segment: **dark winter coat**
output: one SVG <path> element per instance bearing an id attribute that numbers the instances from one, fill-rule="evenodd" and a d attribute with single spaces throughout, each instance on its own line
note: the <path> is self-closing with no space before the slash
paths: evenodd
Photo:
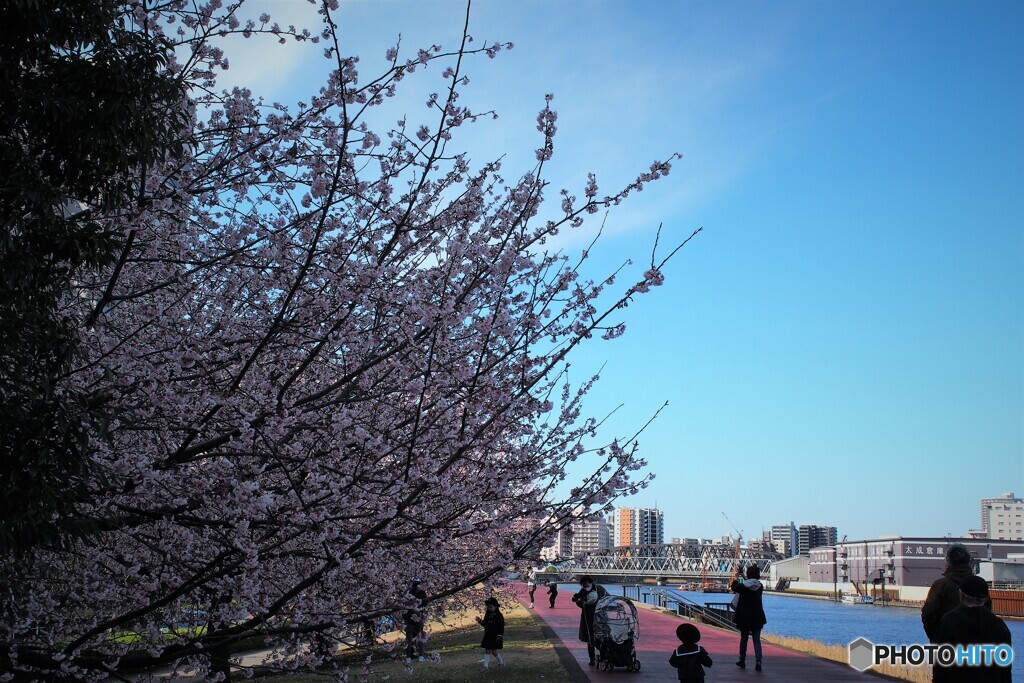
<path id="1" fill-rule="evenodd" d="M 425 616 L 422 610 L 428 603 L 426 592 L 415 583 L 409 590 L 408 594 L 418 600 L 420 609 L 411 609 L 406 611 L 403 615 L 403 619 L 407 630 L 411 628 L 414 630 L 421 629 L 425 621 Z"/>
<path id="2" fill-rule="evenodd" d="M 482 623 L 484 630 L 484 635 L 481 643 L 481 647 L 490 650 L 503 649 L 504 619 L 500 611 L 487 612 L 482 619 Z"/>
<path id="3" fill-rule="evenodd" d="M 739 595 L 734 615 L 734 622 L 738 628 L 756 630 L 762 628 L 767 622 L 762 603 L 763 585 L 758 579 L 747 579 L 743 581 L 734 580 L 731 585 L 731 590 Z"/>
<path id="4" fill-rule="evenodd" d="M 930 642 L 937 643 L 939 625 L 944 615 L 960 605 L 959 587 L 965 578 L 974 574 L 969 565 L 950 566 L 944 573 L 943 576 L 935 581 L 930 588 L 921 612 L 922 623 L 926 634 Z M 986 606 L 991 607 L 990 600 Z"/>
<path id="5" fill-rule="evenodd" d="M 578 637 L 580 641 L 590 643 L 593 639 L 594 620 L 597 600 L 607 595 L 607 591 L 601 586 L 595 584 L 589 591 L 582 588 L 573 595 L 572 601 L 581 607 L 581 614 Z M 596 594 L 596 599 L 588 597 L 592 594 Z"/>
<path id="6" fill-rule="evenodd" d="M 985 607 L 969 607 L 961 605 L 944 614 L 937 632 L 937 642 L 955 645 L 962 644 L 1011 644 L 1010 631 L 1004 622 Z M 977 667 L 947 668 L 939 666 L 933 667 L 933 682 L 938 683 L 1010 683 L 1012 670 L 1008 667 L 999 667 L 994 664 L 989 667 Z"/>
<path id="7" fill-rule="evenodd" d="M 712 667 L 712 661 L 705 649 L 697 644 L 682 644 L 675 649 L 669 660 L 670 665 L 678 670 L 678 680 L 688 682 L 702 682 L 705 678 L 704 667 Z"/>

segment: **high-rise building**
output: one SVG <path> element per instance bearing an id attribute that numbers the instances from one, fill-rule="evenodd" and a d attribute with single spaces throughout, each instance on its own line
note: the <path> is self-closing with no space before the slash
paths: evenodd
<path id="1" fill-rule="evenodd" d="M 836 527 L 813 525 L 801 525 L 798 530 L 798 554 L 808 556 L 810 549 L 823 546 L 832 546 L 836 545 L 838 536 Z"/>
<path id="2" fill-rule="evenodd" d="M 611 528 L 611 533 L 613 546 L 617 547 L 627 545 L 631 545 L 631 532 L 633 513 L 633 509 L 629 508 L 617 508 L 609 517 Z"/>
<path id="3" fill-rule="evenodd" d="M 609 525 L 604 517 L 596 519 L 578 522 L 572 525 L 572 533 L 571 547 L 573 555 L 604 549 L 612 545 Z"/>
<path id="4" fill-rule="evenodd" d="M 1024 499 L 1015 497 L 1012 493 L 1004 493 L 1000 498 L 984 498 L 980 500 L 981 518 L 981 534 L 971 531 L 970 535 L 996 540 L 1024 540 Z"/>
<path id="5" fill-rule="evenodd" d="M 662 511 L 657 509 L 639 509 L 637 517 L 637 542 L 640 544 L 660 544 L 664 543 L 664 515 Z"/>
<path id="6" fill-rule="evenodd" d="M 775 547 L 777 551 L 788 557 L 792 557 L 798 554 L 799 542 L 798 530 L 792 521 L 787 525 L 776 525 L 772 526 L 769 539 Z"/>
<path id="7" fill-rule="evenodd" d="M 555 535 L 550 544 L 542 548 L 540 552 L 540 559 L 547 561 L 554 561 L 571 557 L 573 553 L 572 548 L 572 539 L 573 533 L 571 528 L 565 528 L 558 531 Z"/>
<path id="8" fill-rule="evenodd" d="M 774 542 L 766 539 L 758 539 L 749 542 L 747 546 L 750 550 L 773 552 L 778 552 Z"/>
<path id="9" fill-rule="evenodd" d="M 662 510 L 646 508 L 617 508 L 612 515 L 612 542 L 616 546 L 647 544 L 664 544 L 664 516 Z"/>

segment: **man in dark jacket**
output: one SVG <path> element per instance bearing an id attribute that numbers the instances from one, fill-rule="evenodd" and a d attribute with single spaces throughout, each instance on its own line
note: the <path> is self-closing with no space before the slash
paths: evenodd
<path id="1" fill-rule="evenodd" d="M 593 631 L 597 600 L 607 595 L 607 591 L 601 586 L 595 584 L 593 579 L 590 575 L 580 578 L 581 589 L 573 595 L 572 601 L 581 608 L 581 615 L 579 629 L 579 640 L 586 643 L 589 657 L 589 665 L 593 666 L 596 664 Z"/>
<path id="2" fill-rule="evenodd" d="M 959 588 L 960 604 L 942 617 L 937 634 L 938 642 L 954 645 L 987 644 L 1000 644 L 1011 645 L 1011 635 L 1005 623 L 985 606 L 989 599 L 987 582 L 980 577 L 972 575 L 964 579 Z M 933 682 L 938 683 L 1010 683 L 1012 674 L 1010 667 L 1001 667 L 992 662 L 988 666 L 974 667 L 943 667 L 938 665 L 933 668 Z"/>
<path id="3" fill-rule="evenodd" d="M 923 627 L 930 642 L 934 643 L 938 642 L 938 628 L 943 616 L 960 604 L 959 588 L 965 578 L 974 575 L 972 568 L 973 559 L 966 547 L 960 544 L 953 544 L 947 549 L 944 575 L 932 584 L 922 609 L 921 616 Z M 987 606 L 991 607 L 990 600 Z"/>

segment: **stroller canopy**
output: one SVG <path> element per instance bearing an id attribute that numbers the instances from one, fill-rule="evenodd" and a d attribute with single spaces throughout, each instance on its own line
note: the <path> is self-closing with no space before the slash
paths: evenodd
<path id="1" fill-rule="evenodd" d="M 628 640 L 638 640 L 639 636 L 638 615 L 636 608 L 630 600 L 623 597 L 607 595 L 599 600 L 595 606 L 594 627 L 595 636 L 598 641 L 610 641 L 621 645 Z"/>

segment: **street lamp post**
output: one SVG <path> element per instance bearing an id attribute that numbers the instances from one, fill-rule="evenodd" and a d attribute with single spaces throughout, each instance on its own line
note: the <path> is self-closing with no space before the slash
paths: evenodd
<path id="1" fill-rule="evenodd" d="M 881 603 L 884 607 L 885 597 L 885 570 L 884 566 L 878 569 L 881 587 Z"/>

